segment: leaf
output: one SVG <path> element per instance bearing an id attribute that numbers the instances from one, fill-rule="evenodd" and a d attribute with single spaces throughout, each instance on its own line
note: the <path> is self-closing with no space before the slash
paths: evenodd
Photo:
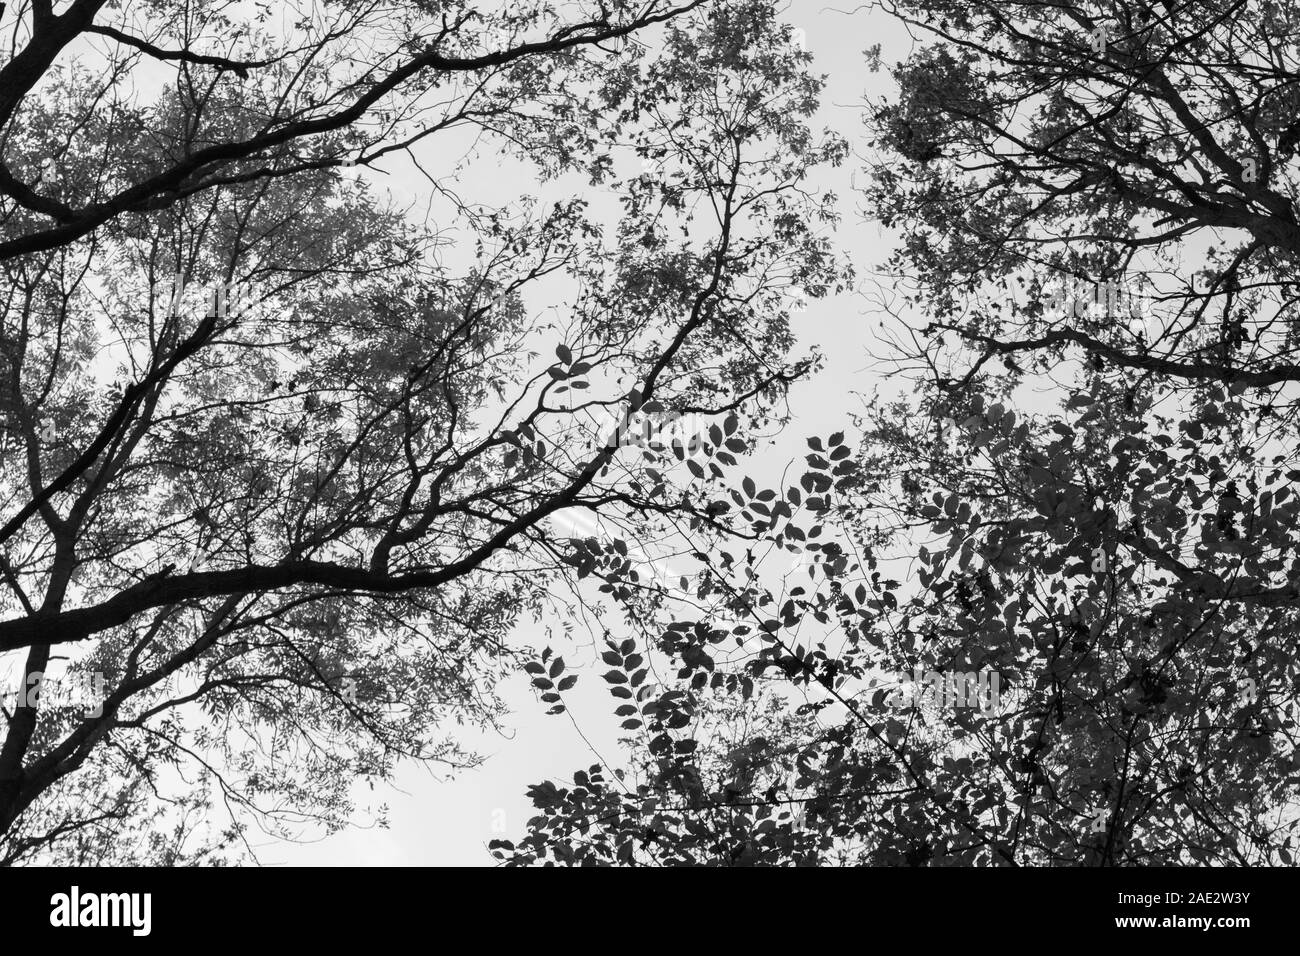
<path id="1" fill-rule="evenodd" d="M 556 346 L 556 356 L 566 365 L 572 364 L 573 358 L 571 351 L 567 346 L 561 344 Z"/>

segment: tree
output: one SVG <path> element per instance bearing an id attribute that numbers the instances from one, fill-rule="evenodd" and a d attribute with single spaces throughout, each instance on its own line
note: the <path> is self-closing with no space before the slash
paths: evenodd
<path id="1" fill-rule="evenodd" d="M 1296 379 L 1296 10 L 1280 4 L 921 2 L 888 5 L 928 41 L 894 70 L 899 92 L 871 109 L 870 211 L 902 236 L 885 281 L 910 293 L 909 312 L 896 316 L 892 371 L 908 385 L 854 417 L 861 441 L 813 439 L 801 482 L 744 497 L 770 503 L 751 517 L 771 548 L 804 545 L 816 555 L 809 580 L 789 590 L 753 574 L 755 546 L 744 561 L 723 559 L 700 591 L 718 606 L 665 624 L 654 649 L 678 670 L 674 682 L 637 702 L 652 732 L 632 745 L 626 778 L 534 790 L 539 813 L 522 839 L 498 849 L 507 861 L 978 865 L 1293 864 L 1295 847 L 1298 598 Z M 977 692 L 917 691 L 929 675 L 996 675 L 997 697 Z"/>
<path id="2" fill-rule="evenodd" d="M 519 656 L 505 641 L 513 624 L 543 609 L 554 580 L 587 552 L 558 534 L 550 518 L 579 509 L 630 520 L 708 519 L 628 456 L 622 439 L 639 415 L 692 414 L 720 420 L 760 393 L 779 394 L 810 362 L 788 359 L 791 292 L 824 293 L 839 273 L 822 232 L 830 201 L 802 189 L 810 167 L 842 158 L 843 144 L 807 130 L 819 85 L 766 3 L 529 4 L 496 14 L 456 1 L 377 8 L 327 2 L 297 23 L 231 21 L 219 4 L 154 2 L 130 14 L 96 0 L 77 0 L 60 15 L 38 0 L 18 7 L 9 59 L 0 70 L 0 260 L 5 270 L 0 537 L 4 611 L 0 642 L 13 682 L 0 754 L 0 860 L 93 863 L 218 861 L 249 854 L 249 826 L 292 837 L 310 820 L 334 829 L 353 819 L 352 784 L 383 779 L 400 758 L 472 764 L 443 725 L 496 718 L 493 680 Z M 492 208 L 461 195 L 443 168 L 425 174 L 442 216 L 436 227 L 386 203 L 351 167 L 384 168 L 431 136 L 455 150 L 460 130 L 479 137 L 474 157 L 526 156 L 548 176 L 601 184 L 621 205 L 610 235 L 582 200 Z M 632 153 L 653 161 L 638 175 L 618 175 L 616 161 Z M 622 42 L 653 28 L 654 45 Z"/>

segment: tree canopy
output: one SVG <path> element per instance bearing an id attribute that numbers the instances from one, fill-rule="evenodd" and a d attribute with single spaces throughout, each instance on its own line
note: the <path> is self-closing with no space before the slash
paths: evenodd
<path id="1" fill-rule="evenodd" d="M 845 145 L 808 127 L 819 89 L 790 31 L 766 4 L 614 3 L 317 3 L 283 18 L 264 6 L 246 17 L 207 0 L 134 4 L 37 0 L 10 9 L 0 86 L 0 266 L 4 271 L 0 342 L 1 645 L 10 684 L 0 756 L 0 861 L 210 863 L 251 857 L 250 827 L 293 838 L 308 821 L 334 829 L 354 820 L 353 786 L 387 779 L 402 759 L 471 766 L 454 729 L 500 716 L 494 681 L 518 665 L 511 629 L 543 611 L 577 552 L 550 520 L 565 509 L 631 522 L 677 516 L 704 523 L 689 496 L 671 492 L 644 463 L 619 463 L 620 439 L 638 417 L 685 414 L 724 419 L 755 394 L 778 395 L 812 360 L 790 355 L 791 291 L 822 295 L 840 280 L 824 229 L 834 210 L 802 185 L 810 168 L 842 159 Z M 475 198 L 468 170 L 489 163 L 526 163 L 567 199 Z M 383 197 L 374 180 L 400 161 L 419 171 L 438 207 L 425 215 Z M 753 414 L 709 454 L 730 464 Z M 598 188 L 614 207 L 613 225 L 588 199 Z M 66 692 L 103 683 L 102 700 Z M 628 42 L 653 30 L 656 44 Z"/>
<path id="2" fill-rule="evenodd" d="M 889 91 L 863 100 L 861 126 L 821 131 L 824 79 L 787 10 L 765 0 L 366 3 L 324 0 L 287 12 L 211 1 L 24 0 L 6 11 L 0 78 L 0 543 L 0 862 L 208 864 L 255 859 L 254 828 L 284 839 L 357 821 L 357 785 L 383 786 L 405 762 L 475 767 L 459 728 L 502 719 L 501 678 L 526 672 L 540 719 L 567 719 L 577 683 L 599 685 L 623 748 L 613 760 L 555 770 L 528 790 L 536 815 L 488 849 L 504 865 L 1292 865 L 1297 848 L 1300 544 L 1297 444 L 1298 10 L 1293 3 L 896 0 L 875 4 L 915 39 L 901 63 L 876 44 L 861 59 Z M 838 426 L 806 435 L 791 388 L 818 386 L 822 356 L 795 319 L 803 303 L 834 296 L 838 322 L 879 322 L 874 368 L 854 394 L 823 385 Z M 850 249 L 836 231 L 847 214 L 882 228 L 890 248 Z M 855 193 L 826 189 L 828 169 L 853 166 Z M 529 640 L 559 619 L 564 637 L 537 651 Z"/>
<path id="3" fill-rule="evenodd" d="M 498 858 L 513 863 L 1012 865 L 1290 864 L 1295 852 L 1298 591 L 1296 419 L 1296 7 L 1285 3 L 1025 3 L 1021 2 L 889 2 L 918 42 L 892 73 L 897 92 L 866 105 L 864 209 L 899 238 L 877 281 L 904 301 L 886 325 L 892 381 L 831 436 L 811 437 L 801 477 L 764 490 L 736 475 L 719 483 L 715 498 L 763 542 L 721 552 L 697 583 L 698 606 L 647 621 L 644 639 L 609 648 L 611 693 L 637 723 L 618 772 L 594 767 L 531 791 L 538 812 L 522 837 L 497 844 Z M 807 554 L 806 574 L 764 574 L 765 557 L 791 547 Z M 664 676 L 657 685 L 637 681 L 647 662 Z"/>

